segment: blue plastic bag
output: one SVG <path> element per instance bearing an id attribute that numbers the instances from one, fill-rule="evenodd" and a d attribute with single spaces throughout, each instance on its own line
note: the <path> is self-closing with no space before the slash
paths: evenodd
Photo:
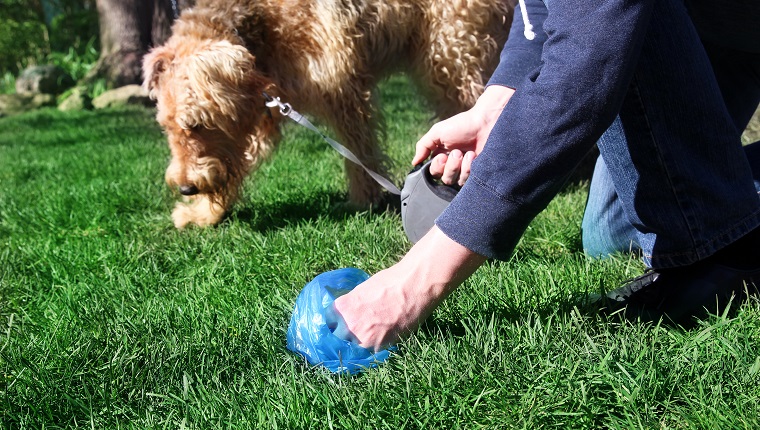
<path id="1" fill-rule="evenodd" d="M 359 284 L 369 278 L 368 274 L 356 268 L 345 268 L 323 273 L 317 276 L 303 288 L 297 299 L 287 332 L 287 347 L 292 351 L 303 355 L 311 365 L 323 365 L 334 373 L 348 373 L 353 374 L 369 368 L 375 367 L 386 360 L 390 354 L 390 350 L 385 350 L 375 353 L 363 347 L 334 335 L 327 322 L 327 313 L 332 311 L 333 302 L 338 297 L 350 291 Z"/>

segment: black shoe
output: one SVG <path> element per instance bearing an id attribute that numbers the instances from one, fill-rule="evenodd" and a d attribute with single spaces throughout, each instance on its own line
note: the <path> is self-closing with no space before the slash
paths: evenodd
<path id="1" fill-rule="evenodd" d="M 700 318 L 705 316 L 707 312 L 715 314 L 721 313 L 733 298 L 734 302 L 740 302 L 746 297 L 746 293 L 757 294 L 760 283 L 760 268 L 752 270 L 741 270 L 714 263 L 702 262 L 685 267 L 661 270 L 650 270 L 640 276 L 629 281 L 623 286 L 610 292 L 603 298 L 606 314 L 617 313 L 630 319 L 639 319 L 643 321 L 655 321 L 661 319 L 680 325 L 690 325 L 695 317 Z"/>

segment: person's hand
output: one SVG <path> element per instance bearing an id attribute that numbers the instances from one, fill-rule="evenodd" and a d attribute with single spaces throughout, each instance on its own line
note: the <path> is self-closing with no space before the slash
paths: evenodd
<path id="1" fill-rule="evenodd" d="M 356 343 L 371 350 L 378 351 L 397 342 L 401 337 L 414 331 L 429 316 L 442 300 L 469 276 L 485 261 L 485 257 L 471 251 L 450 239 L 434 226 L 407 254 L 399 263 L 376 274 L 356 287 L 350 292 L 336 299 L 334 303 L 335 318 L 333 332 L 336 336 Z"/>
<path id="2" fill-rule="evenodd" d="M 433 158 L 430 168 L 431 175 L 448 185 L 463 185 L 469 176 L 472 162 L 481 151 L 491 131 L 503 108 L 515 92 L 512 88 L 494 85 L 488 87 L 480 97 L 473 108 L 436 124 L 417 142 L 415 155 L 411 164 L 416 165 L 424 161 L 432 154 Z"/>

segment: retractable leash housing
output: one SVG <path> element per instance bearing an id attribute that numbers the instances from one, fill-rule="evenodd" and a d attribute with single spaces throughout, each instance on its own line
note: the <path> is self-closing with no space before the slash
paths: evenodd
<path id="1" fill-rule="evenodd" d="M 443 184 L 437 183 L 430 173 L 429 168 L 432 160 L 422 165 L 417 165 L 407 177 L 401 192 L 401 209 L 402 223 L 406 234 L 410 241 L 415 243 L 420 239 L 433 227 L 435 220 L 451 202 L 458 192 L 456 188 Z"/>

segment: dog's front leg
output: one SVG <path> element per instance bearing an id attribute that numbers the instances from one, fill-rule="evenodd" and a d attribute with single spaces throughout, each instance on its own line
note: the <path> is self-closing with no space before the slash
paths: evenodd
<path id="1" fill-rule="evenodd" d="M 332 110 L 335 114 L 332 123 L 339 140 L 360 159 L 365 166 L 381 175 L 386 176 L 387 157 L 381 152 L 378 136 L 380 124 L 379 112 L 372 107 L 367 100 L 366 93 L 361 97 L 356 97 L 350 100 L 341 102 L 338 107 Z M 345 166 L 348 183 L 348 202 L 360 208 L 367 208 L 382 202 L 382 187 L 360 166 L 346 159 Z"/>

